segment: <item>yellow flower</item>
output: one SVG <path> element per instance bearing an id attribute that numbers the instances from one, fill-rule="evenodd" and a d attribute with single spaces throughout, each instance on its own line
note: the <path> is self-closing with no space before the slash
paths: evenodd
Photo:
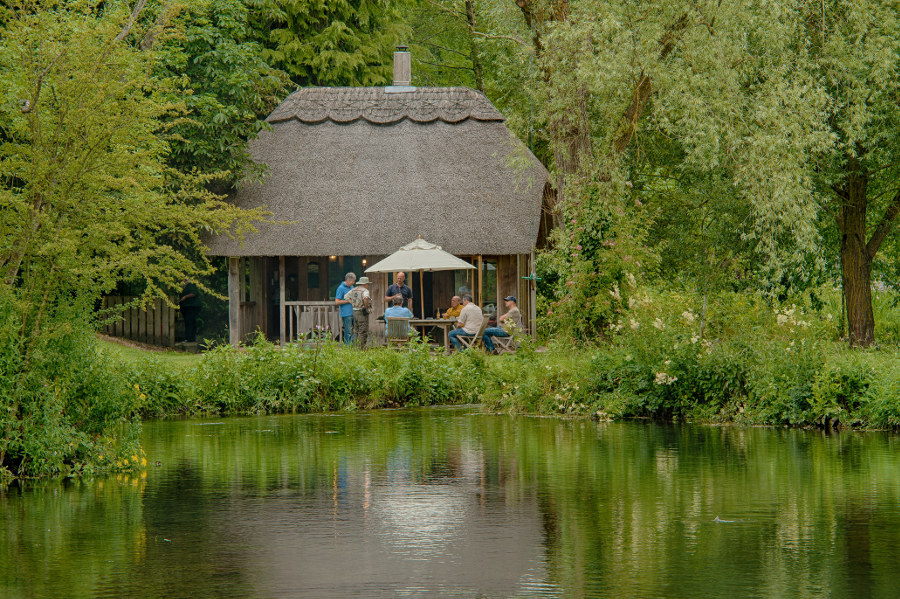
<path id="1" fill-rule="evenodd" d="M 147 465 L 147 461 L 145 457 L 142 457 L 141 462 L 142 467 Z"/>
<path id="2" fill-rule="evenodd" d="M 134 387 L 136 390 L 140 390 L 139 384 L 136 383 L 135 382 Z"/>
<path id="3" fill-rule="evenodd" d="M 141 400 L 145 400 L 146 399 L 146 395 L 143 393 L 141 393 L 139 397 Z"/>

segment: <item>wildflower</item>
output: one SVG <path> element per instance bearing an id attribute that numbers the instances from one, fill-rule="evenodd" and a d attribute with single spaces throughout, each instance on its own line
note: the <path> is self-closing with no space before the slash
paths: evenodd
<path id="1" fill-rule="evenodd" d="M 636 330 L 639 328 L 640 324 L 634 318 L 630 318 L 630 327 L 632 330 Z"/>
<path id="2" fill-rule="evenodd" d="M 682 313 L 681 316 L 685 319 L 687 323 L 692 324 L 695 320 L 695 316 L 691 311 L 687 310 Z"/>
<path id="3" fill-rule="evenodd" d="M 140 390 L 139 384 L 136 383 L 135 382 L 134 387 L 136 390 Z"/>
<path id="4" fill-rule="evenodd" d="M 628 305 L 629 309 L 632 309 L 637 302 L 634 297 L 630 297 L 628 300 Z"/>
<path id="5" fill-rule="evenodd" d="M 146 399 L 146 395 L 143 393 L 141 393 L 139 397 L 140 400 L 144 400 Z"/>
<path id="6" fill-rule="evenodd" d="M 631 286 L 636 286 L 636 281 L 635 277 L 631 272 L 627 273 L 627 277 L 629 282 Z"/>
<path id="7" fill-rule="evenodd" d="M 660 318 L 656 318 L 653 323 L 653 326 L 659 330 L 663 330 L 665 329 L 665 325 L 661 319 Z"/>
<path id="8" fill-rule="evenodd" d="M 700 339 L 699 335 L 695 335 L 691 337 L 691 344 L 696 344 L 699 339 Z"/>
<path id="9" fill-rule="evenodd" d="M 612 297 L 617 300 L 621 300 L 620 292 L 619 289 L 618 284 L 615 284 L 612 290 L 609 292 Z"/>
<path id="10" fill-rule="evenodd" d="M 783 314 L 778 314 L 776 319 L 779 326 L 786 324 L 788 321 L 788 316 L 787 316 Z"/>
<path id="11" fill-rule="evenodd" d="M 654 381 L 656 385 L 670 385 L 679 379 L 677 377 L 668 375 L 666 372 L 662 371 L 656 373 Z"/>

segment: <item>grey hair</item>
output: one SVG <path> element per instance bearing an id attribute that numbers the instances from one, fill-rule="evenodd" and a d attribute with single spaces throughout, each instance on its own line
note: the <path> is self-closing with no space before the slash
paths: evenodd
<path id="1" fill-rule="evenodd" d="M 354 272 L 349 272 L 345 274 L 345 276 L 344 280 L 346 281 L 352 278 L 354 281 L 358 278 Z"/>
<path id="2" fill-rule="evenodd" d="M 469 293 L 465 293 L 461 295 L 461 299 L 469 302 L 473 302 L 473 298 L 471 294 Z"/>
<path id="3" fill-rule="evenodd" d="M 401 298 L 394 297 L 393 299 L 392 297 L 392 305 L 397 306 L 398 306 L 402 305 L 403 301 Z"/>

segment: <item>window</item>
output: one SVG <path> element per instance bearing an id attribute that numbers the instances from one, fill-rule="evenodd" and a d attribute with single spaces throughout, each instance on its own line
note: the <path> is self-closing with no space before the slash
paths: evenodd
<path id="1" fill-rule="evenodd" d="M 309 262 L 307 268 L 307 289 L 318 289 L 320 286 L 320 266 L 318 262 Z"/>

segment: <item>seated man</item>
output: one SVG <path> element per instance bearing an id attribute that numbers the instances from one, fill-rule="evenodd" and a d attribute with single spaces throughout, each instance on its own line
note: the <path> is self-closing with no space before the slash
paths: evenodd
<path id="1" fill-rule="evenodd" d="M 407 308 L 402 306 L 403 300 L 398 297 L 393 297 L 391 301 L 392 305 L 386 309 L 384 314 L 385 322 L 390 318 L 413 318 L 412 312 Z"/>
<path id="2" fill-rule="evenodd" d="M 508 337 L 516 331 L 520 332 L 524 330 L 524 326 L 520 312 L 517 306 L 517 298 L 514 296 L 507 296 L 504 300 L 507 312 L 499 317 L 498 323 L 501 327 L 490 327 L 485 329 L 482 340 L 488 352 L 492 352 L 495 350 L 491 337 Z"/>
<path id="3" fill-rule="evenodd" d="M 481 326 L 483 319 L 481 308 L 472 302 L 472 296 L 466 293 L 461 296 L 463 307 L 457 321 L 457 328 L 449 333 L 449 339 L 453 345 L 458 351 L 463 346 L 457 337 L 462 336 L 466 336 L 470 337 L 477 334 Z"/>
<path id="4" fill-rule="evenodd" d="M 453 296 L 450 301 L 451 307 L 442 315 L 444 319 L 454 317 L 458 318 L 462 309 L 459 296 Z"/>

